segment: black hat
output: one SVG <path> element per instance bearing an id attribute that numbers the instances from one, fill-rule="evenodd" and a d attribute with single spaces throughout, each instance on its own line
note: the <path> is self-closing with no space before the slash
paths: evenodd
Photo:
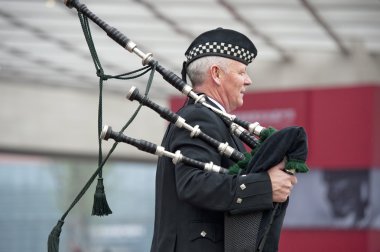
<path id="1" fill-rule="evenodd" d="M 255 58 L 257 54 L 257 50 L 255 46 L 249 38 L 242 34 L 236 31 L 228 29 L 218 28 L 217 29 L 211 30 L 201 34 L 193 41 L 185 53 L 187 59 L 186 66 L 196 59 L 206 56 L 218 56 L 230 58 L 241 62 L 247 65 Z"/>

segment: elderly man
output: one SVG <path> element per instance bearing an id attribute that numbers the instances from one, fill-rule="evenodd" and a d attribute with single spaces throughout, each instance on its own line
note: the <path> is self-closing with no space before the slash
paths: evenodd
<path id="1" fill-rule="evenodd" d="M 284 162 L 279 163 L 265 172 L 242 175 L 232 175 L 207 172 L 181 163 L 174 165 L 169 158 L 161 157 L 158 161 L 156 179 L 156 206 L 154 232 L 151 250 L 153 252 L 191 251 L 224 252 L 224 214 L 232 212 L 236 214 L 273 209 L 273 202 L 286 202 L 293 185 L 297 182 L 295 177 L 284 172 Z M 204 94 L 209 104 L 227 112 L 230 112 L 243 105 L 243 98 L 247 86 L 253 84 L 247 73 L 247 67 L 257 55 L 256 47 L 244 34 L 231 30 L 219 28 L 199 35 L 191 44 L 185 54 L 187 61 L 184 65 L 184 69 L 189 77 L 195 92 Z M 174 152 L 178 150 L 184 155 L 203 162 L 212 162 L 220 166 L 227 168 L 233 164 L 231 160 L 222 156 L 214 149 L 200 139 L 191 138 L 188 132 L 173 125 L 169 125 L 164 137 L 162 145 L 169 151 Z M 231 134 L 228 127 L 220 117 L 209 109 L 197 103 L 190 99 L 177 113 L 185 119 L 187 123 L 193 126 L 198 125 L 202 131 L 211 137 L 221 142 L 226 142 L 239 151 L 244 152 L 244 147 L 240 140 Z M 240 188 L 244 184 L 244 191 Z"/>

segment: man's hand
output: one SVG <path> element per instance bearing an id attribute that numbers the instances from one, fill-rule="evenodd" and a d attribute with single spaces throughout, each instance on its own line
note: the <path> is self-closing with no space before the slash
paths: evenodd
<path id="1" fill-rule="evenodd" d="M 285 160 L 282 161 L 282 162 L 269 169 L 268 172 L 272 185 L 272 192 L 273 202 L 282 202 L 286 201 L 293 187 L 297 182 L 297 180 L 296 176 L 287 174 L 284 170 L 285 166 Z"/>

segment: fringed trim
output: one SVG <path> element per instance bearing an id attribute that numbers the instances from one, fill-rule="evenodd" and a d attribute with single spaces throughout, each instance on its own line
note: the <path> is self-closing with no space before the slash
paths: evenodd
<path id="1" fill-rule="evenodd" d="M 269 137 L 278 130 L 276 130 L 276 129 L 272 127 L 268 127 L 261 131 L 260 136 L 260 142 L 262 142 Z"/>
<path id="2" fill-rule="evenodd" d="M 292 159 L 287 161 L 285 166 L 285 170 L 293 170 L 297 173 L 305 173 L 309 171 L 309 169 L 304 160 L 298 160 Z"/>
<path id="3" fill-rule="evenodd" d="M 250 161 L 252 157 L 250 153 L 246 152 L 244 154 L 245 158 L 243 160 L 239 161 L 233 165 L 228 168 L 229 172 L 228 174 L 235 175 L 240 173 L 242 169 L 243 170 L 244 170 Z"/>
<path id="4" fill-rule="evenodd" d="M 232 175 L 236 175 L 240 173 L 241 172 L 241 168 L 239 167 L 237 163 L 233 165 L 228 168 L 228 174 Z"/>

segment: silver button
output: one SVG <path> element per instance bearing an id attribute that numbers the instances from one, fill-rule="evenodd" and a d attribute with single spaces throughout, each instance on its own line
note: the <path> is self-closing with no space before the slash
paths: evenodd
<path id="1" fill-rule="evenodd" d="M 204 231 L 203 231 L 199 234 L 203 237 L 204 237 L 208 234 Z"/>
<path id="2" fill-rule="evenodd" d="M 245 184 L 241 184 L 240 186 L 241 190 L 247 189 L 246 188 Z"/>
<path id="3" fill-rule="evenodd" d="M 237 199 L 236 203 L 241 204 L 243 200 L 242 198 L 237 198 Z"/>

